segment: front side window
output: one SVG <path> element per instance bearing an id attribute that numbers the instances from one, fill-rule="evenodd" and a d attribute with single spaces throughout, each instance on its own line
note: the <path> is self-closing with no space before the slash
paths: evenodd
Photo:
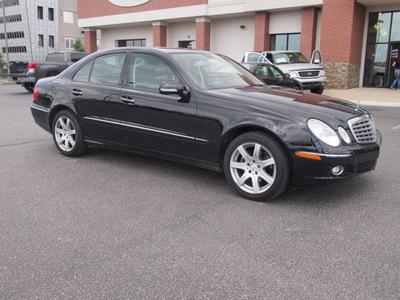
<path id="1" fill-rule="evenodd" d="M 265 85 L 262 81 L 248 71 L 248 70 L 224 56 L 211 53 L 177 53 L 172 55 L 173 59 L 177 62 L 187 75 L 187 77 L 194 81 L 197 86 L 202 89 L 240 88 L 258 85 Z"/>
<path id="2" fill-rule="evenodd" d="M 95 83 L 107 84 L 114 85 L 120 85 L 120 77 L 123 65 L 126 57 L 126 53 L 114 53 L 102 56 L 95 59 L 94 63 L 90 77 L 90 82 Z"/>
<path id="3" fill-rule="evenodd" d="M 130 85 L 131 87 L 143 89 L 152 91 L 157 92 L 161 83 L 168 81 L 179 81 L 178 77 L 175 74 L 164 61 L 159 58 L 152 55 L 137 53 L 139 54 L 135 54 L 131 67 L 131 72 Z"/>

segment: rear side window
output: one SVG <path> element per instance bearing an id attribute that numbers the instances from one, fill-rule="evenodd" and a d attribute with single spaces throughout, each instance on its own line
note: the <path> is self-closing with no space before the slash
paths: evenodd
<path id="1" fill-rule="evenodd" d="M 78 52 L 74 52 L 76 53 L 72 53 L 70 54 L 71 60 L 71 62 L 76 62 L 78 61 L 87 55 L 86 53 Z"/>
<path id="2" fill-rule="evenodd" d="M 93 83 L 98 83 L 116 85 L 120 85 L 120 77 L 124 62 L 126 57 L 126 53 L 113 53 L 96 58 L 93 66 L 89 81 Z"/>
<path id="3" fill-rule="evenodd" d="M 90 62 L 86 64 L 74 75 L 73 80 L 83 82 L 88 82 L 89 80 L 90 73 L 93 63 L 93 61 Z"/>
<path id="4" fill-rule="evenodd" d="M 64 53 L 49 53 L 47 56 L 46 61 L 62 62 L 66 62 L 64 60 Z"/>

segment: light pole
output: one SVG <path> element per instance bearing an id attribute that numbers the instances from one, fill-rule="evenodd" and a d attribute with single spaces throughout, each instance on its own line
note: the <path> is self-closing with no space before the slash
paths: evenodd
<path id="1" fill-rule="evenodd" d="M 6 18 L 5 13 L 4 0 L 2 2 L 2 4 L 3 20 L 4 26 L 4 30 L 6 49 L 7 68 L 7 73 L 10 73 L 9 59 L 8 44 L 7 30 L 6 25 Z"/>

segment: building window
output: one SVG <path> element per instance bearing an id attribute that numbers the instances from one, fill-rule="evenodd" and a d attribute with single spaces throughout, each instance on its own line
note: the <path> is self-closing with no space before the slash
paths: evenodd
<path id="1" fill-rule="evenodd" d="M 42 6 L 38 6 L 37 9 L 37 18 L 39 19 L 43 19 L 43 8 Z"/>
<path id="2" fill-rule="evenodd" d="M 6 22 L 9 23 L 22 21 L 22 19 L 21 15 L 9 15 L 11 16 L 6 16 Z M 4 21 L 3 17 L 0 17 L 0 24 L 3 23 L 4 23 Z"/>
<path id="3" fill-rule="evenodd" d="M 0 1 L 0 9 L 3 5 L 3 3 L 1 2 L 4 2 L 4 7 L 15 6 L 19 5 L 19 0 L 4 0 L 6 1 Z"/>
<path id="4" fill-rule="evenodd" d="M 191 41 L 180 41 L 178 42 L 178 46 L 179 48 L 196 49 L 195 44 L 196 46 L 196 42 L 193 40 L 189 40 Z"/>
<path id="5" fill-rule="evenodd" d="M 63 15 L 64 23 L 68 23 L 73 24 L 74 22 L 73 12 L 65 11 L 64 10 Z"/>
<path id="6" fill-rule="evenodd" d="M 293 51 L 300 51 L 300 40 L 301 34 L 299 33 L 292 33 L 288 34 L 280 34 L 270 35 L 270 40 L 271 50 L 282 51 L 290 50 Z"/>
<path id="7" fill-rule="evenodd" d="M 65 38 L 65 47 L 68 49 L 72 49 L 75 42 L 75 39 L 73 38 Z"/>
<path id="8" fill-rule="evenodd" d="M 44 47 L 44 36 L 39 34 L 38 37 L 38 46 L 40 47 Z"/>
<path id="9" fill-rule="evenodd" d="M 53 21 L 54 21 L 54 9 L 52 8 L 48 8 L 48 20 Z"/>
<path id="10" fill-rule="evenodd" d="M 7 34 L 7 38 L 10 39 L 24 38 L 24 32 L 22 31 L 20 32 L 8 32 Z M 5 39 L 5 35 L 4 33 L 0 33 L 0 39 Z"/>
<path id="11" fill-rule="evenodd" d="M 8 52 L 11 53 L 25 53 L 27 52 L 26 47 L 27 46 L 16 46 L 12 47 L 8 47 Z M 6 51 L 6 47 L 3 47 L 2 50 L 4 54 Z"/>
<path id="12" fill-rule="evenodd" d="M 49 36 L 49 46 L 50 48 L 54 48 L 55 47 L 54 42 L 54 36 L 50 35 Z"/>
<path id="13" fill-rule="evenodd" d="M 145 47 L 146 45 L 146 39 L 134 39 L 130 40 L 118 40 L 118 47 L 126 47 L 133 46 L 137 47 L 141 46 Z"/>

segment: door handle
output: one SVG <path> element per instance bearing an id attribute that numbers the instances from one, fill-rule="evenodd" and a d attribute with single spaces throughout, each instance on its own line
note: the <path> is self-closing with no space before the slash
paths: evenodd
<path id="1" fill-rule="evenodd" d="M 73 95 L 78 96 L 82 96 L 83 95 L 82 91 L 77 89 L 73 89 L 72 92 Z"/>
<path id="2" fill-rule="evenodd" d="M 132 98 L 128 96 L 121 96 L 120 99 L 123 103 L 132 105 L 133 104 L 135 103 L 135 100 Z"/>

